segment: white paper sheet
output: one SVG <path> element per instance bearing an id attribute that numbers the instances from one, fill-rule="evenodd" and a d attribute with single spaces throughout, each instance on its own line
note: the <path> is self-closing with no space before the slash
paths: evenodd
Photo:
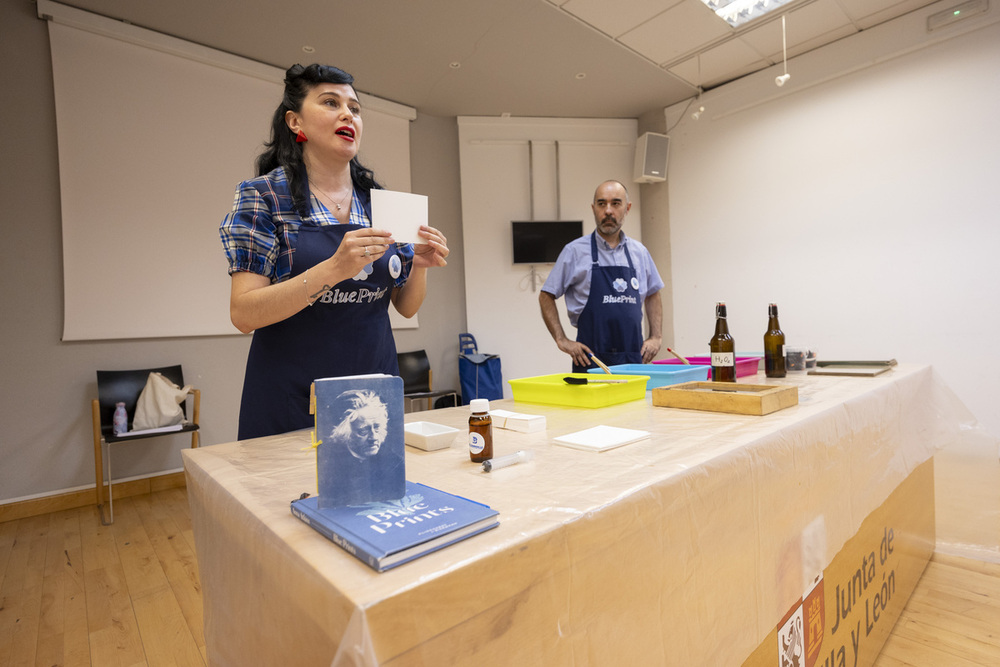
<path id="1" fill-rule="evenodd" d="M 603 451 L 636 442 L 650 437 L 650 432 L 646 431 L 601 425 L 555 438 L 554 441 L 558 444 L 574 448 L 593 451 Z"/>
<path id="2" fill-rule="evenodd" d="M 376 189 L 371 191 L 372 217 L 373 227 L 390 232 L 397 243 L 419 243 L 424 242 L 418 234 L 419 226 L 428 224 L 427 196 L 403 192 Z"/>

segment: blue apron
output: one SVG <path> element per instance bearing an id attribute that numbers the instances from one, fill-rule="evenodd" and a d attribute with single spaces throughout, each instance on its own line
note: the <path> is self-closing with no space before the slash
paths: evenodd
<path id="1" fill-rule="evenodd" d="M 388 310 L 395 277 L 401 273 L 401 259 L 394 245 L 388 252 L 372 264 L 365 267 L 363 279 L 352 278 L 339 283 L 308 307 L 289 318 L 255 331 L 249 352 L 240 410 L 238 438 L 242 440 L 312 427 L 314 418 L 309 414 L 310 384 L 317 378 L 348 375 L 378 373 L 398 375 L 396 349 L 389 320 Z M 295 280 L 309 268 L 333 255 L 347 232 L 363 227 L 352 224 L 317 225 L 304 222 L 300 228 L 290 280 Z"/>
<path id="2" fill-rule="evenodd" d="M 577 321 L 577 341 L 587 345 L 596 357 L 607 365 L 634 363 L 642 363 L 642 302 L 639 297 L 637 276 L 627 246 L 623 248 L 628 266 L 599 266 L 596 233 L 591 236 L 592 261 L 590 290 L 587 302 Z M 572 372 L 584 372 L 597 365 L 578 366 L 574 363 Z"/>

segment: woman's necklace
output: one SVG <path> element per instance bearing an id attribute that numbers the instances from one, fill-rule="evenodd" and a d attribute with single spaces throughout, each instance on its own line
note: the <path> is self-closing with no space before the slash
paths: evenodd
<path id="1" fill-rule="evenodd" d="M 339 203 L 328 193 L 317 186 L 311 181 L 309 181 L 311 186 L 325 196 L 333 204 L 339 212 L 342 208 L 342 204 L 348 196 L 353 194 L 353 187 L 341 198 Z"/>

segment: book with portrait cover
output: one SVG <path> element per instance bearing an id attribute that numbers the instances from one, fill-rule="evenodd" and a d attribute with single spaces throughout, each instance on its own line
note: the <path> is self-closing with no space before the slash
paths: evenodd
<path id="1" fill-rule="evenodd" d="M 499 524 L 497 511 L 486 505 L 418 483 L 407 481 L 405 496 L 395 501 L 374 501 L 362 505 L 331 508 L 320 508 L 314 496 L 290 502 L 292 514 L 376 571 L 381 572 L 495 527 Z"/>
<path id="2" fill-rule="evenodd" d="M 403 398 L 403 382 L 400 377 L 381 374 L 321 378 L 313 382 L 315 431 L 313 435 L 317 453 L 318 507 L 329 508 L 378 501 L 398 500 L 406 494 Z"/>

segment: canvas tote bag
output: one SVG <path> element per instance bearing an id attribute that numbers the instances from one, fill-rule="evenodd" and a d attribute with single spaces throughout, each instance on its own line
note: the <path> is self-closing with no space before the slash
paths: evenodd
<path id="1" fill-rule="evenodd" d="M 157 428 L 179 424 L 183 421 L 184 415 L 181 404 L 185 399 L 192 385 L 180 388 L 175 384 L 158 372 L 150 372 L 146 384 L 138 399 L 133 422 L 133 430 L 143 430 Z"/>

